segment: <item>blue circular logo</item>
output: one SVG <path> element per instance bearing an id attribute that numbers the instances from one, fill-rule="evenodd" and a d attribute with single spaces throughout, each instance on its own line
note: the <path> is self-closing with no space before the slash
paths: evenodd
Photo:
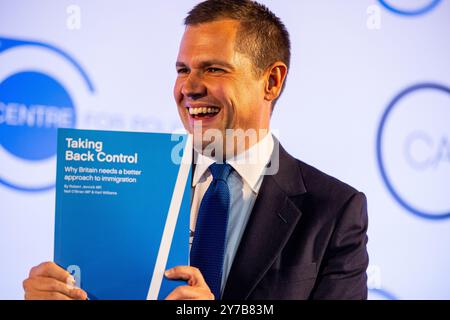
<path id="1" fill-rule="evenodd" d="M 75 103 L 70 93 L 76 93 L 72 84 L 73 75 L 66 76 L 65 72 L 55 67 L 64 63 L 75 70 L 75 75 L 80 76 L 90 92 L 94 93 L 94 87 L 86 73 L 72 57 L 62 50 L 46 43 L 31 41 L 26 41 L 0 37 L 0 57 L 2 65 L 0 69 L 0 163 L 0 183 L 15 190 L 31 192 L 44 191 L 54 188 L 56 158 L 57 128 L 74 128 L 77 121 Z M 36 54 L 39 58 L 33 59 Z"/>
<path id="2" fill-rule="evenodd" d="M 57 128 L 64 127 L 74 127 L 76 120 L 75 111 L 72 100 L 66 90 L 56 81 L 47 75 L 36 72 L 21 72 L 7 78 L 0 85 L 0 144 L 10 153 L 22 159 L 35 161 L 49 158 L 55 155 L 56 149 L 56 140 Z"/>
<path id="3" fill-rule="evenodd" d="M 425 14 L 434 9 L 441 1 L 442 0 L 428 0 L 423 4 L 414 8 L 401 8 L 394 4 L 392 4 L 392 0 L 379 0 L 380 4 L 388 10 L 396 14 L 402 15 L 405 16 L 417 16 Z"/>
<path id="4" fill-rule="evenodd" d="M 382 178 L 389 192 L 400 205 L 408 211 L 420 217 L 435 220 L 450 218 L 450 200 L 448 196 L 450 177 L 450 88 L 437 84 L 425 83 L 412 86 L 402 91 L 390 102 L 381 119 L 377 134 L 376 149 L 377 161 Z"/>

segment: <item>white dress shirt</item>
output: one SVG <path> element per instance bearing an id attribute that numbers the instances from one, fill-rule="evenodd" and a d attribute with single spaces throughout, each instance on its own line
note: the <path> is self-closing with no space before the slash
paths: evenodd
<path id="1" fill-rule="evenodd" d="M 256 144 L 244 152 L 231 159 L 226 162 L 234 169 L 230 175 L 227 181 L 230 191 L 230 206 L 226 237 L 226 243 L 221 287 L 222 293 L 235 255 L 260 188 L 264 175 L 266 167 L 270 160 L 274 145 L 274 140 L 270 132 Z M 215 160 L 198 153 L 197 162 L 193 178 L 194 195 L 192 200 L 190 220 L 190 228 L 191 232 L 190 245 L 192 245 L 193 235 L 195 228 L 198 213 L 201 201 L 213 178 L 208 168 Z"/>

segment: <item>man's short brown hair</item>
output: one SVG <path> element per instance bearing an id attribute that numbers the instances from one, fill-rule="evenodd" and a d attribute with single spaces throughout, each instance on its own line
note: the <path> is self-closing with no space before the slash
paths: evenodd
<path id="1" fill-rule="evenodd" d="M 269 66 L 278 61 L 282 61 L 289 69 L 290 63 L 290 43 L 289 34 L 285 26 L 281 20 L 265 6 L 254 1 L 246 0 L 207 0 L 197 5 L 190 11 L 185 19 L 186 26 L 211 22 L 226 19 L 236 20 L 240 22 L 236 40 L 236 50 L 241 53 L 245 54 L 251 58 L 255 67 L 256 74 L 260 76 Z"/>

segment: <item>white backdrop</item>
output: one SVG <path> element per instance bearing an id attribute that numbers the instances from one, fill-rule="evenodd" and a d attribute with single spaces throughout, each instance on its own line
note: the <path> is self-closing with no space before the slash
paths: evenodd
<path id="1" fill-rule="evenodd" d="M 271 1 L 262 1 L 283 19 L 291 34 L 293 59 L 286 89 L 274 112 L 272 127 L 278 130 L 281 142 L 290 153 L 365 192 L 369 202 L 369 286 L 371 299 L 450 299 L 450 217 L 450 58 L 450 2 L 443 0 L 331 0 Z M 31 106 L 42 106 L 44 114 L 68 106 L 66 95 L 72 103 L 71 118 L 77 128 L 170 132 L 181 127 L 172 95 L 172 88 L 176 76 L 174 64 L 183 30 L 182 20 L 187 12 L 197 1 L 104 1 L 0 0 L 0 299 L 21 299 L 23 295 L 21 284 L 31 266 L 53 258 L 54 198 L 54 167 L 51 143 L 54 131 L 50 123 L 32 123 Z"/>

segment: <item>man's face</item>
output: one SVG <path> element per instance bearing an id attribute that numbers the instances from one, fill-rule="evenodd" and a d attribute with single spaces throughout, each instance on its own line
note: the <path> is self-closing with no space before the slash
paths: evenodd
<path id="1" fill-rule="evenodd" d="M 239 22 L 232 20 L 221 20 L 187 27 L 182 39 L 177 60 L 177 69 L 178 75 L 174 89 L 174 94 L 181 119 L 186 129 L 192 133 L 195 125 L 201 121 L 203 132 L 208 129 L 218 129 L 224 134 L 226 129 L 268 129 L 270 120 L 271 109 L 270 105 L 264 98 L 265 81 L 263 75 L 258 79 L 255 74 L 253 64 L 250 58 L 235 50 L 235 40 Z"/>

